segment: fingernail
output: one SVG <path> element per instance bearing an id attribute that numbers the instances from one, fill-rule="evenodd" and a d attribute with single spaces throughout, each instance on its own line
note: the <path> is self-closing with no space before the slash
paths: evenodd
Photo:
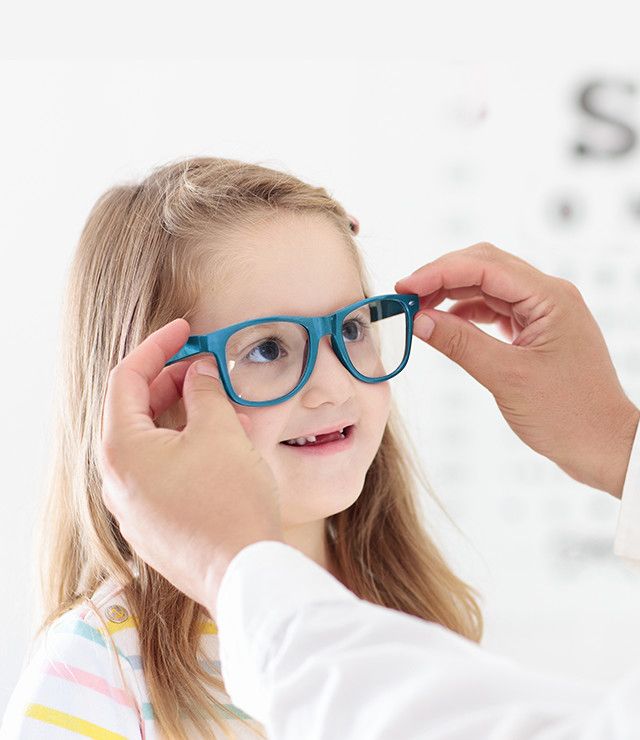
<path id="1" fill-rule="evenodd" d="M 420 337 L 425 340 L 429 339 L 433 331 L 435 324 L 432 318 L 426 314 L 418 314 L 414 320 L 414 324 Z"/>
<path id="2" fill-rule="evenodd" d="M 211 362 L 206 360 L 195 362 L 195 371 L 199 374 L 206 375 L 214 377 L 218 379 L 218 374 L 217 367 Z"/>

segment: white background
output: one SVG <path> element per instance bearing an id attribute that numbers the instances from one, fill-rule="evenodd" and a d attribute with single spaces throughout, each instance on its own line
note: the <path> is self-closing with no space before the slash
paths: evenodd
<path id="1" fill-rule="evenodd" d="M 198 61 L 12 61 L 0 65 L 2 103 L 0 205 L 3 354 L 0 378 L 6 402 L 1 444 L 3 477 L 0 525 L 1 588 L 0 633 L 3 670 L 0 676 L 0 713 L 17 678 L 34 618 L 32 526 L 49 453 L 53 359 L 57 352 L 59 311 L 68 266 L 88 210 L 106 188 L 180 156 L 205 155 L 237 158 L 287 170 L 330 191 L 362 223 L 359 239 L 378 292 L 392 292 L 394 281 L 440 255 L 486 239 L 549 273 L 571 279 L 580 289 L 602 329 L 626 394 L 640 406 L 640 188 L 638 144 L 621 156 L 613 156 L 633 137 L 617 123 L 599 121 L 579 108 L 576 98 L 585 85 L 601 81 L 593 106 L 640 134 L 640 65 L 527 61 L 437 63 L 426 59 L 242 60 Z M 619 503 L 606 494 L 578 484 L 515 438 L 486 389 L 436 350 L 417 342 L 407 369 L 391 382 L 431 483 L 465 536 L 456 533 L 434 509 L 432 527 L 458 572 L 483 591 L 487 648 L 548 672 L 611 681 L 638 661 L 639 579 L 611 554 Z M 603 156 L 577 159 L 573 151 L 582 140 Z"/>

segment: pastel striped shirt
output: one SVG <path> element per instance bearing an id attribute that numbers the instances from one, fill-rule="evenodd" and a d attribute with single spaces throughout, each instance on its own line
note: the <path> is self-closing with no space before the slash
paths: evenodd
<path id="1" fill-rule="evenodd" d="M 155 721 L 141 662 L 137 624 L 120 586 L 111 579 L 100 586 L 90 601 L 77 606 L 57 619 L 36 643 L 32 656 L 22 673 L 9 701 L 0 732 L 1 737 L 25 740 L 48 738 L 53 740 L 81 736 L 105 740 L 140 738 L 152 740 L 162 737 Z M 233 704 L 225 690 L 213 687 L 208 690 L 224 707 L 224 718 L 239 740 L 255 740 L 264 727 Z M 204 669 L 217 676 L 224 687 L 220 669 L 217 628 L 213 620 L 204 623 L 201 644 Z M 226 737 L 219 729 L 215 735 L 212 728 L 212 737 Z M 240 717 L 246 718 L 250 726 L 240 721 Z"/>

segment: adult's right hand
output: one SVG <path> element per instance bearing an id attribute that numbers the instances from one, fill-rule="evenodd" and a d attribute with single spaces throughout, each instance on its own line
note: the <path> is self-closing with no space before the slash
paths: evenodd
<path id="1" fill-rule="evenodd" d="M 396 283 L 396 292 L 420 294 L 420 312 L 435 321 L 434 328 L 416 318 L 413 333 L 457 363 L 492 393 L 500 410 L 511 428 L 528 446 L 553 461 L 573 479 L 621 498 L 633 441 L 640 418 L 640 411 L 627 397 L 619 381 L 602 334 L 577 287 L 569 281 L 543 273 L 520 258 L 485 242 L 438 257 Z M 502 342 L 479 329 L 473 323 L 498 323 L 511 343 Z M 446 311 L 434 310 L 445 298 L 460 299 Z"/>
<path id="2" fill-rule="evenodd" d="M 179 317 L 150 334 L 110 371 L 104 403 L 100 451 L 103 501 L 119 523 L 121 534 L 138 555 L 185 593 L 208 608 L 215 620 L 218 590 L 229 563 L 244 547 L 262 540 L 284 541 L 279 505 L 279 490 L 273 472 L 249 439 L 250 417 L 235 411 L 222 386 L 214 357 L 164 365 L 185 343 L 191 332 L 189 322 Z M 184 403 L 188 424 L 180 431 L 155 426 L 154 420 L 181 397 Z"/>

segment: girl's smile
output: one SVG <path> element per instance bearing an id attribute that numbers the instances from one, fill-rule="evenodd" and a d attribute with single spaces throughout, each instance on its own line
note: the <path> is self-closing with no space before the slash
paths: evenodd
<path id="1" fill-rule="evenodd" d="M 280 444 L 286 448 L 290 448 L 292 452 L 312 457 L 316 456 L 320 456 L 324 457 L 346 451 L 351 449 L 355 443 L 355 424 L 344 428 L 344 434 L 336 433 L 334 441 L 319 441 L 315 443 L 306 443 L 301 445 L 296 442 L 281 442 Z"/>

